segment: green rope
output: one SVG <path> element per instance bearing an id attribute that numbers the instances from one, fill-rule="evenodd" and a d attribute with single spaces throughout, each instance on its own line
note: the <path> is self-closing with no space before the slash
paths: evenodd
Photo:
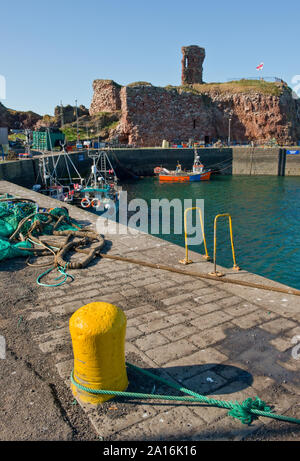
<path id="1" fill-rule="evenodd" d="M 190 396 L 178 396 L 150 394 L 107 390 L 98 390 L 83 386 L 75 381 L 72 370 L 70 378 L 73 385 L 86 392 L 93 394 L 99 394 L 133 398 L 140 399 L 163 400 L 191 402 L 198 402 L 205 403 L 209 405 L 229 409 L 229 415 L 240 420 L 244 424 L 250 425 L 259 416 L 263 416 L 284 421 L 300 424 L 300 419 L 298 419 L 273 413 L 269 406 L 263 401 L 257 397 L 255 399 L 249 398 L 244 401 L 240 404 L 239 402 L 225 401 L 210 398 L 192 391 L 158 376 L 148 371 L 142 369 L 136 366 L 126 362 L 127 367 L 131 368 L 156 380 Z"/>
<path id="2" fill-rule="evenodd" d="M 74 278 L 74 277 L 66 272 L 65 271 L 65 270 L 67 266 L 67 262 L 64 267 L 60 266 L 57 267 L 58 272 L 62 274 L 53 280 L 59 280 L 63 277 L 65 278 L 59 282 L 55 284 L 48 284 L 40 282 L 40 281 L 44 276 L 48 274 L 53 270 L 55 269 L 55 266 L 54 266 L 47 270 L 37 277 L 37 284 L 41 286 L 48 287 L 57 287 L 67 282 L 68 276 L 73 282 Z"/>

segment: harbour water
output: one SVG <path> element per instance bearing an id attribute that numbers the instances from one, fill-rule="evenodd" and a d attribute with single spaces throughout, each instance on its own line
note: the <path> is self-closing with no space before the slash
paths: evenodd
<path id="1" fill-rule="evenodd" d="M 128 192 L 128 201 L 134 198 L 143 198 L 149 203 L 152 198 L 182 199 L 204 199 L 204 209 L 205 231 L 209 255 L 213 256 L 213 223 L 215 215 L 222 213 L 229 213 L 232 218 L 234 239 L 237 264 L 244 269 L 296 288 L 300 289 L 300 177 L 246 176 L 223 176 L 219 175 L 207 182 L 160 184 L 157 178 L 150 177 L 134 181 L 122 182 L 122 188 Z M 232 267 L 232 260 L 228 225 L 228 221 L 224 219 L 218 223 L 218 240 L 217 263 L 226 267 Z M 184 234 L 176 235 L 172 231 L 170 235 L 161 234 L 155 235 L 184 247 Z M 194 251 L 205 253 L 203 245 L 190 247 Z"/>

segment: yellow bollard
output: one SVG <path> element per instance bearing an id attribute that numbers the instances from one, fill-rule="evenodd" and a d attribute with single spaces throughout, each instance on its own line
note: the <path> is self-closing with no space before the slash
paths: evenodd
<path id="1" fill-rule="evenodd" d="M 125 391 L 128 385 L 128 381 L 125 363 L 125 353 L 126 317 L 123 311 L 114 305 L 104 302 L 93 302 L 80 308 L 74 313 L 70 319 L 69 325 L 72 341 L 74 357 L 74 380 L 83 386 L 95 389 Z M 74 396 L 82 401 L 96 405 L 115 397 L 112 395 L 91 394 L 82 390 L 71 384 L 72 391 Z"/>

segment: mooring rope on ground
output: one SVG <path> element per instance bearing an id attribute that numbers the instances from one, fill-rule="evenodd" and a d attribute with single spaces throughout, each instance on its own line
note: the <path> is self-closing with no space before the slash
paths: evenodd
<path id="1" fill-rule="evenodd" d="M 230 410 L 227 414 L 239 420 L 244 424 L 249 425 L 260 416 L 266 417 L 292 423 L 300 424 L 300 419 L 273 413 L 269 406 L 257 396 L 254 399 L 248 398 L 242 402 L 243 403 L 213 399 L 197 393 L 158 376 L 148 371 L 126 362 L 127 367 L 128 367 L 181 392 L 189 395 L 189 397 L 168 395 L 142 393 L 108 390 L 103 390 L 93 389 L 82 385 L 74 380 L 73 369 L 70 377 L 72 384 L 81 390 L 93 394 L 112 395 L 116 397 L 127 397 L 135 399 L 148 399 L 155 400 L 178 401 L 193 403 L 204 403 L 208 405 Z"/>
<path id="2" fill-rule="evenodd" d="M 279 293 L 291 294 L 296 296 L 300 296 L 300 291 L 291 288 L 275 287 L 271 287 L 266 285 L 243 281 L 230 278 L 222 277 L 218 277 L 211 275 L 203 273 L 191 271 L 187 271 L 170 266 L 160 264 L 156 264 L 134 259 L 123 257 L 122 256 L 105 254 L 101 253 L 100 255 L 102 258 L 121 261 L 125 262 L 139 265 L 156 269 L 163 270 L 180 274 L 188 276 L 201 278 L 215 281 L 225 283 L 238 285 L 246 287 L 256 288 L 268 291 L 281 292 Z"/>

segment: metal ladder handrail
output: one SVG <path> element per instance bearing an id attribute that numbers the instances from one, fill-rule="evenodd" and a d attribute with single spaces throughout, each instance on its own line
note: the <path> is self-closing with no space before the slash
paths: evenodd
<path id="1" fill-rule="evenodd" d="M 236 264 L 235 252 L 234 247 L 233 237 L 232 226 L 232 219 L 230 214 L 228 213 L 223 213 L 215 216 L 214 221 L 214 250 L 213 254 L 214 268 L 214 272 L 210 273 L 210 275 L 221 276 L 225 275 L 224 274 L 217 271 L 216 269 L 216 265 L 217 243 L 217 222 L 220 217 L 228 217 L 229 223 L 230 236 L 232 252 L 233 264 L 233 270 L 239 271 L 240 267 Z"/>
<path id="2" fill-rule="evenodd" d="M 202 215 L 202 211 L 200 207 L 191 207 L 184 210 L 184 222 L 185 240 L 185 244 L 186 254 L 185 259 L 178 261 L 181 263 L 186 265 L 192 263 L 193 261 L 188 259 L 188 254 L 187 233 L 187 228 L 186 224 L 187 220 L 187 212 L 190 210 L 199 210 L 199 214 L 202 233 L 204 246 L 205 250 L 205 255 L 202 255 L 204 259 L 209 260 L 210 260 L 210 258 L 208 254 L 205 235 L 203 221 Z"/>

